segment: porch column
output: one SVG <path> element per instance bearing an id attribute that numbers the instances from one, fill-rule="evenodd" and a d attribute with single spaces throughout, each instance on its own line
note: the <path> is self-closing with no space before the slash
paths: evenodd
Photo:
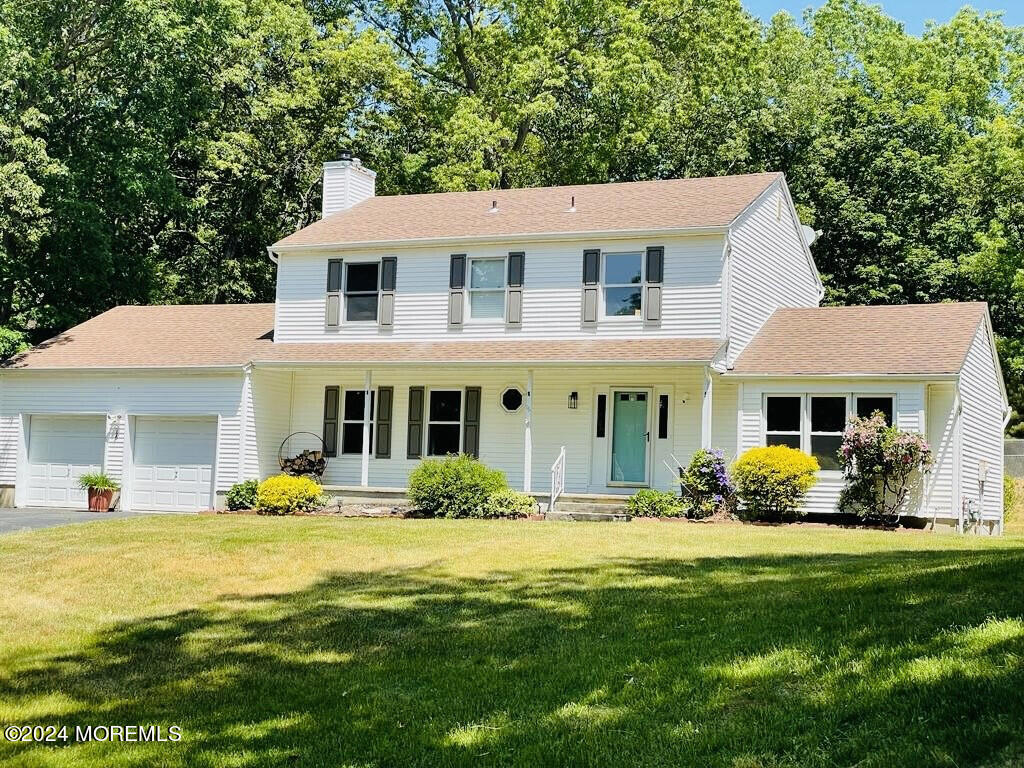
<path id="1" fill-rule="evenodd" d="M 367 369 L 365 373 L 364 390 L 364 408 L 362 430 L 361 476 L 360 484 L 363 488 L 368 486 L 368 481 L 370 450 L 372 413 L 371 409 L 372 371 Z"/>
<path id="2" fill-rule="evenodd" d="M 705 367 L 704 372 L 704 377 L 701 420 L 701 447 L 709 450 L 712 446 L 712 408 L 713 380 L 711 376 L 710 368 Z"/>
<path id="3" fill-rule="evenodd" d="M 527 373 L 527 379 L 525 405 L 524 444 L 524 472 L 523 489 L 524 493 L 529 493 L 531 489 L 532 461 L 532 393 L 534 378 L 534 373 L 531 368 Z"/>

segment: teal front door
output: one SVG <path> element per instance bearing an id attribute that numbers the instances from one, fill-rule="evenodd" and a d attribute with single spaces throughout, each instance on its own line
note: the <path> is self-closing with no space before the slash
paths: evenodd
<path id="1" fill-rule="evenodd" d="M 612 415 L 611 482 L 638 485 L 647 485 L 647 473 L 649 436 L 648 419 L 648 408 L 649 394 L 645 391 L 629 391 L 615 390 L 612 397 L 613 403 Z"/>

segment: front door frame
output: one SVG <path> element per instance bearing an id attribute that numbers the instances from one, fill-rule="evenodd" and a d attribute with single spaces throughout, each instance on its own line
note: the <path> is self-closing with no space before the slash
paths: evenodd
<path id="1" fill-rule="evenodd" d="M 606 476 L 606 481 L 609 487 L 635 488 L 651 488 L 652 462 L 652 449 L 653 441 L 651 437 L 653 427 L 652 422 L 654 388 L 646 386 L 610 386 L 608 390 L 609 401 L 607 419 L 608 417 Z M 645 393 L 647 397 L 646 418 L 645 463 L 645 478 L 643 482 L 629 482 L 612 480 L 613 464 L 612 458 L 614 438 L 615 414 L 615 398 L 618 393 Z"/>

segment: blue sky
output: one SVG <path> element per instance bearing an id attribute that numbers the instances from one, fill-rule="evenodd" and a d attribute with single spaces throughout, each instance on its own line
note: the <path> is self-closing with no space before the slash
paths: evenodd
<path id="1" fill-rule="evenodd" d="M 887 14 L 903 22 L 910 33 L 918 34 L 923 30 L 925 20 L 946 21 L 964 5 L 970 5 L 980 11 L 1004 11 L 1004 20 L 1009 24 L 1024 25 L 1024 2 L 1020 0 L 975 0 L 971 2 L 964 0 L 874 0 L 875 4 L 880 4 Z M 786 10 L 799 20 L 807 7 L 819 7 L 823 0 L 742 0 L 745 7 L 754 14 L 766 20 L 780 10 Z"/>

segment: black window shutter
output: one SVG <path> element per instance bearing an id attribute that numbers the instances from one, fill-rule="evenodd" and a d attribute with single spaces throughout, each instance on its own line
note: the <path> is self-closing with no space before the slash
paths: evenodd
<path id="1" fill-rule="evenodd" d="M 660 323 L 662 316 L 662 288 L 664 265 L 664 246 L 647 247 L 646 254 L 646 263 L 645 308 L 644 313 L 645 321 L 649 323 Z"/>
<path id="2" fill-rule="evenodd" d="M 450 258 L 450 284 L 448 318 L 449 326 L 461 326 L 463 322 L 464 306 L 465 300 L 464 295 L 466 271 L 466 254 L 452 254 Z"/>
<path id="3" fill-rule="evenodd" d="M 511 325 L 522 325 L 522 304 L 525 254 L 521 252 L 509 252 L 508 257 L 508 277 L 507 281 L 506 322 Z"/>
<path id="4" fill-rule="evenodd" d="M 420 386 L 414 386 L 409 389 L 407 448 L 407 459 L 421 459 L 423 447 L 424 387 Z"/>
<path id="5" fill-rule="evenodd" d="M 607 399 L 607 395 L 603 394 L 598 394 L 597 399 L 596 430 L 596 438 L 604 438 L 606 435 L 606 421 Z"/>
<path id="6" fill-rule="evenodd" d="M 396 283 L 397 257 L 382 257 L 381 262 L 380 289 L 380 305 L 378 315 L 379 325 L 386 327 L 394 326 L 394 306 Z"/>
<path id="7" fill-rule="evenodd" d="M 340 401 L 340 387 L 336 386 L 325 386 L 323 430 L 323 439 L 326 457 L 335 457 L 337 453 L 338 429 Z"/>
<path id="8" fill-rule="evenodd" d="M 376 418 L 376 434 L 375 457 L 385 459 L 390 458 L 391 450 L 393 387 L 382 387 L 377 389 Z"/>
<path id="9" fill-rule="evenodd" d="M 335 327 L 340 324 L 341 311 L 343 268 L 343 259 L 328 259 L 326 303 L 326 326 Z"/>
<path id="10" fill-rule="evenodd" d="M 600 250 L 590 249 L 583 251 L 583 289 L 582 322 L 586 325 L 593 325 L 597 324 L 598 306 L 598 286 L 600 279 Z"/>
<path id="11" fill-rule="evenodd" d="M 479 458 L 481 395 L 481 387 L 465 387 L 465 407 L 463 445 L 463 452 L 475 458 Z"/>
<path id="12" fill-rule="evenodd" d="M 658 426 L 658 439 L 666 439 L 668 436 L 669 410 L 669 399 L 668 395 L 663 394 L 659 395 Z"/>

